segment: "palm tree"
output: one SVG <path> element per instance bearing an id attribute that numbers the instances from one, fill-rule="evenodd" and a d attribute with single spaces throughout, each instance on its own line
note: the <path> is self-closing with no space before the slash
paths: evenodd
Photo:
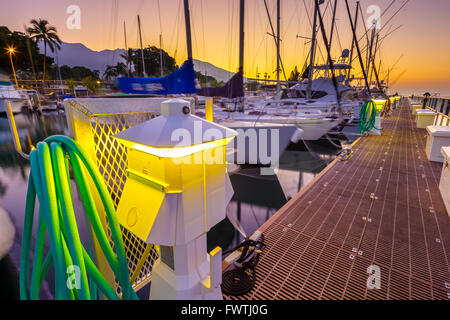
<path id="1" fill-rule="evenodd" d="M 55 27 L 50 25 L 48 21 L 44 19 L 40 19 L 38 20 L 34 19 L 30 21 L 31 25 L 27 30 L 33 40 L 37 41 L 44 41 L 44 54 L 43 77 L 43 88 L 44 86 L 46 69 L 47 49 L 47 45 L 53 53 L 55 50 L 55 48 L 60 51 L 62 42 L 57 34 L 57 31 Z"/>
<path id="2" fill-rule="evenodd" d="M 76 98 L 76 92 L 75 88 L 77 84 L 75 80 L 73 79 L 70 79 L 66 80 L 66 85 L 70 91 L 71 89 L 73 93 Z"/>
<path id="3" fill-rule="evenodd" d="M 103 75 L 104 79 L 109 80 L 118 76 L 117 70 L 116 66 L 107 65 Z"/>

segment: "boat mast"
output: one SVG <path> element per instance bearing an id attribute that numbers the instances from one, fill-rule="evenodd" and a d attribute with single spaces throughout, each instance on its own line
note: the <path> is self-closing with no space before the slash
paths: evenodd
<path id="1" fill-rule="evenodd" d="M 335 0 L 333 12 L 331 28 L 329 42 L 329 50 L 331 50 L 333 36 L 334 34 L 335 22 L 337 7 L 337 0 Z M 330 64 L 330 61 L 329 62 Z"/>
<path id="2" fill-rule="evenodd" d="M 312 36 L 311 48 L 310 57 L 310 63 L 308 73 L 308 80 L 307 93 L 306 95 L 307 99 L 311 99 L 312 79 L 313 75 L 314 63 L 315 59 L 316 37 L 317 18 L 318 10 L 318 3 L 319 2 L 315 1 L 314 12 Z"/>
<path id="3" fill-rule="evenodd" d="M 127 41 L 126 29 L 126 25 L 125 20 L 123 24 L 124 30 L 124 39 L 125 43 L 126 57 L 127 57 L 126 60 L 127 71 L 128 77 L 130 76 L 129 61 L 129 57 Z"/>
<path id="4" fill-rule="evenodd" d="M 355 25 L 353 23 L 352 19 L 348 2 L 348 0 L 345 0 L 348 16 L 352 31 L 354 42 L 356 47 L 361 68 L 365 81 L 366 87 L 369 95 L 371 94 L 370 85 L 369 86 L 367 75 L 362 57 L 357 38 L 356 33 Z"/>
<path id="5" fill-rule="evenodd" d="M 273 39 L 276 47 L 278 48 L 279 46 L 279 42 L 277 42 L 277 38 L 275 34 L 275 32 L 270 14 L 267 4 L 267 2 L 268 1 L 264 0 L 264 4 L 265 6 L 266 12 L 271 30 L 271 33 L 268 33 Z M 281 71 L 283 72 L 283 76 L 286 82 L 288 81 L 288 77 L 287 79 L 286 75 L 284 67 L 283 62 L 280 55 L 279 63 L 280 62 Z"/>
<path id="6" fill-rule="evenodd" d="M 240 0 L 240 19 L 239 40 L 239 67 L 238 72 L 241 72 L 243 76 L 244 68 L 244 45 L 245 33 L 244 29 L 245 7 L 245 0 Z"/>
<path id="7" fill-rule="evenodd" d="M 280 0 L 277 0 L 277 47 L 277 68 L 276 72 L 277 78 L 277 97 L 279 97 L 281 89 L 280 80 Z"/>
<path id="8" fill-rule="evenodd" d="M 244 29 L 245 15 L 245 0 L 240 0 L 240 14 L 239 35 L 239 67 L 238 72 L 242 74 L 242 78 L 244 74 L 244 47 L 245 33 Z M 244 111 L 244 97 L 241 97 L 240 101 L 238 102 L 240 106 L 240 110 Z"/>
<path id="9" fill-rule="evenodd" d="M 144 55 L 142 39 L 141 28 L 140 17 L 139 15 L 137 16 L 138 20 L 138 25 L 140 41 L 141 55 L 142 64 L 143 68 L 143 76 L 146 77 L 146 73 L 144 59 Z"/>
<path id="10" fill-rule="evenodd" d="M 187 50 L 188 60 L 192 59 L 192 45 L 191 34 L 190 15 L 189 4 L 189 0 L 184 0 L 184 4 L 185 22 L 186 36 L 187 46 Z"/>
<path id="11" fill-rule="evenodd" d="M 352 43 L 350 55 L 349 62 L 349 67 L 348 72 L 347 79 L 350 80 L 352 65 L 353 55 L 355 44 L 355 40 L 356 39 L 352 38 Z M 357 28 L 358 18 L 360 2 L 358 0 L 356 4 L 355 23 L 355 29 Z"/>
<path id="12" fill-rule="evenodd" d="M 373 66 L 370 70 L 370 75 L 369 80 L 370 78 L 370 83 L 372 83 L 373 72 L 375 67 L 375 63 L 377 50 L 379 39 L 379 34 L 377 34 L 376 37 L 375 46 L 374 44 L 373 53 L 371 59 L 372 66 Z"/>
<path id="13" fill-rule="evenodd" d="M 372 61 L 373 48 L 375 37 L 375 31 L 376 33 L 375 25 L 373 25 L 372 28 L 372 33 L 370 41 L 370 44 L 368 48 L 368 55 L 366 69 L 369 73 L 370 66 Z"/>

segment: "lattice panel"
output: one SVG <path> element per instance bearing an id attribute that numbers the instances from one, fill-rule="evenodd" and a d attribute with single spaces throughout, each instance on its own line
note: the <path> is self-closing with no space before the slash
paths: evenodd
<path id="1" fill-rule="evenodd" d="M 74 109 L 70 111 L 75 114 L 72 126 L 77 125 L 77 121 L 90 124 L 90 131 L 93 141 L 95 159 L 100 173 L 103 177 L 116 209 L 117 209 L 126 180 L 127 156 L 128 150 L 115 139 L 112 136 L 126 129 L 153 118 L 160 114 L 152 111 L 146 112 L 106 114 L 90 114 L 88 108 L 77 102 L 72 101 L 68 104 Z M 148 245 L 127 230 L 122 228 L 123 239 L 128 262 L 130 277 L 134 274 L 138 265 L 139 261 L 146 251 L 147 246 L 151 246 L 148 256 L 133 283 L 134 290 L 138 290 L 151 280 L 151 275 L 152 267 L 158 256 L 158 250 L 157 246 Z M 110 227 L 106 225 L 107 234 L 111 240 Z M 120 294 L 120 288 L 116 280 L 116 289 Z M 81 136 L 87 132 L 77 133 Z M 85 141 L 86 145 L 90 141 Z"/>

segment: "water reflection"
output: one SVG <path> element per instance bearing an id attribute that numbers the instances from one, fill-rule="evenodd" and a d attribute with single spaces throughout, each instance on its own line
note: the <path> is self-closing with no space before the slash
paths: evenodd
<path id="1" fill-rule="evenodd" d="M 320 141 L 314 143 L 308 142 L 307 146 L 302 143 L 290 146 L 281 157 L 278 173 L 272 176 L 260 176 L 260 168 L 242 166 L 230 175 L 234 191 L 234 195 L 227 209 L 227 218 L 208 233 L 208 250 L 212 250 L 217 245 L 221 246 L 224 251 L 238 245 L 246 236 L 250 236 L 285 204 L 303 188 L 307 185 L 335 158 L 339 151 L 328 143 Z M 241 226 L 242 232 L 238 232 L 231 221 Z"/>
<path id="2" fill-rule="evenodd" d="M 16 229 L 15 241 L 9 255 L 1 261 L 3 268 L 0 277 L 0 283 L 2 283 L 2 287 L 12 288 L 17 286 L 18 269 L 20 258 L 20 250 L 24 219 L 25 206 L 25 202 L 30 166 L 29 162 L 18 155 L 15 149 L 11 132 L 9 126 L 8 119 L 4 116 L 0 116 L 0 207 L 6 210 L 10 217 Z M 49 136 L 57 134 L 62 134 L 67 135 L 68 131 L 65 117 L 63 113 L 54 112 L 45 114 L 41 116 L 24 112 L 15 116 L 16 125 L 21 144 L 24 152 L 29 153 L 32 145 L 35 145 Z M 45 281 L 41 294 L 43 298 L 52 297 L 48 289 L 48 285 Z M 11 294 L 15 296 L 17 292 Z"/>

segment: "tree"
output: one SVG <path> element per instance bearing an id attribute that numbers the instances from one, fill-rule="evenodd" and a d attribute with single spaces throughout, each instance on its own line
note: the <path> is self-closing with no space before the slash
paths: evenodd
<path id="1" fill-rule="evenodd" d="M 71 89 L 75 96 L 76 96 L 75 88 L 77 84 L 75 80 L 73 79 L 69 79 L 66 81 L 66 85 L 70 91 Z"/>
<path id="2" fill-rule="evenodd" d="M 144 55 L 145 67 L 147 75 L 153 77 L 160 77 L 160 53 L 161 49 L 154 46 L 150 46 L 144 49 Z M 138 76 L 142 76 L 143 72 L 142 66 L 141 49 L 129 49 L 128 54 L 129 60 L 134 68 L 134 74 Z M 176 70 L 178 67 L 174 58 L 169 55 L 166 51 L 162 50 L 163 69 L 163 74 L 166 75 Z"/>
<path id="3" fill-rule="evenodd" d="M 121 76 L 126 76 L 128 73 L 127 68 L 125 64 L 121 62 L 117 62 L 116 66 L 107 65 L 107 66 L 103 75 L 103 78 L 110 81 L 115 78 Z"/>
<path id="4" fill-rule="evenodd" d="M 81 84 L 90 92 L 95 94 L 98 90 L 100 87 L 100 81 L 92 76 L 88 76 L 81 81 Z"/>
<path id="5" fill-rule="evenodd" d="M 100 79 L 100 72 L 97 70 L 91 70 L 85 67 L 81 66 L 76 66 L 72 68 L 66 65 L 60 67 L 61 76 L 62 80 L 73 79 L 77 81 L 80 81 L 86 77 L 90 76 L 98 80 Z M 54 65 L 49 69 L 49 73 L 52 79 L 58 79 L 58 72 L 57 67 L 58 66 Z"/>
<path id="6" fill-rule="evenodd" d="M 57 34 L 57 31 L 55 27 L 50 25 L 48 21 L 44 19 L 40 19 L 38 20 L 34 19 L 30 21 L 31 25 L 26 31 L 31 35 L 31 38 L 37 42 L 42 40 L 44 43 L 44 53 L 43 78 L 43 87 L 45 82 L 46 65 L 47 49 L 47 44 L 50 49 L 53 53 L 55 50 L 60 50 L 62 42 Z"/>
<path id="7" fill-rule="evenodd" d="M 201 88 L 208 87 L 218 87 L 223 85 L 223 82 L 218 82 L 214 77 L 205 75 L 199 72 L 194 72 L 196 73 L 196 77 L 198 81 Z"/>
<path id="8" fill-rule="evenodd" d="M 40 67 L 44 61 L 44 55 L 40 54 L 37 44 L 29 39 L 23 32 L 11 31 L 6 26 L 0 26 L 0 68 L 13 74 L 8 52 L 4 49 L 12 47 L 16 50 L 12 57 L 17 74 L 27 79 L 32 80 L 33 78 L 32 74 L 31 59 Z M 50 57 L 46 57 L 46 62 L 51 65 L 53 63 L 54 59 Z"/>

